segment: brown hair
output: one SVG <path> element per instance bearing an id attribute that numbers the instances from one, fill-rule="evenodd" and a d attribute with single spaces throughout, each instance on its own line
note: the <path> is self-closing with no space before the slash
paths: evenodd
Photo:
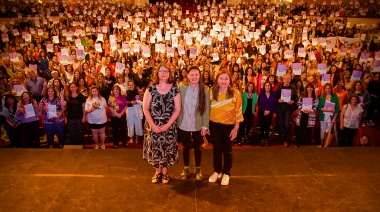
<path id="1" fill-rule="evenodd" d="M 350 98 L 349 96 L 348 104 L 352 104 L 351 103 L 352 98 L 356 98 L 357 102 L 357 104 L 360 104 L 361 102 L 361 100 L 357 94 L 351 94 Z"/>
<path id="2" fill-rule="evenodd" d="M 167 69 L 168 69 L 169 78 L 167 82 L 169 84 L 175 83 L 174 82 L 174 78 L 169 68 L 166 64 L 162 63 L 158 66 L 158 70 L 157 68 L 156 72 L 153 77 L 151 85 L 155 85 L 159 83 L 159 76 L 158 78 L 159 70 L 162 66 L 163 67 Z"/>
<path id="3" fill-rule="evenodd" d="M 114 92 L 113 94 L 113 89 L 116 88 L 119 90 L 119 94 L 121 97 L 121 89 L 118 85 L 114 85 L 111 90 L 110 96 L 115 97 Z"/>
<path id="4" fill-rule="evenodd" d="M 309 87 L 313 88 L 312 97 L 314 102 L 314 100 L 316 100 L 315 88 L 313 84 L 312 83 L 308 83 L 305 87 L 305 88 L 301 96 L 302 97 L 307 98 L 308 96 L 307 88 Z"/>
<path id="5" fill-rule="evenodd" d="M 255 84 L 252 82 L 248 82 L 245 88 L 245 92 L 249 92 L 248 91 L 249 84 L 250 86 L 252 83 L 253 87 L 253 91 L 251 92 L 255 93 L 256 87 L 255 89 Z"/>
<path id="6" fill-rule="evenodd" d="M 90 101 L 93 97 L 92 94 L 92 90 L 95 89 L 97 89 L 98 93 L 98 98 L 101 99 L 102 97 L 100 93 L 99 88 L 96 86 L 91 86 L 88 98 Z"/>
<path id="7" fill-rule="evenodd" d="M 205 89 L 208 89 L 208 87 L 207 87 L 203 84 L 203 80 L 201 76 L 201 72 L 198 66 L 192 66 L 191 68 L 187 70 L 188 75 L 192 70 L 194 70 L 198 71 L 199 75 L 198 90 L 198 106 L 197 110 L 201 116 L 204 114 L 205 110 L 206 100 L 205 93 Z"/>
<path id="8" fill-rule="evenodd" d="M 54 91 L 54 98 L 57 98 L 58 97 L 57 92 L 57 91 L 54 87 L 53 85 L 48 85 L 44 94 L 44 98 L 47 99 L 48 99 L 48 90 L 51 89 Z"/>
<path id="9" fill-rule="evenodd" d="M 231 88 L 232 82 L 231 76 L 230 75 L 227 71 L 223 69 L 224 70 L 219 70 L 215 78 L 214 84 L 212 88 L 212 99 L 216 101 L 218 101 L 218 97 L 219 89 L 218 80 L 221 75 L 225 74 L 229 77 L 230 85 L 227 90 L 227 98 L 232 98 L 234 95 L 233 88 Z"/>
<path id="10" fill-rule="evenodd" d="M 365 91 L 365 86 L 362 80 L 356 80 L 358 81 L 354 81 L 353 86 L 352 86 L 350 91 L 352 92 L 350 93 L 355 93 L 356 89 L 356 84 L 360 83 L 361 87 L 361 93 L 364 93 Z"/>

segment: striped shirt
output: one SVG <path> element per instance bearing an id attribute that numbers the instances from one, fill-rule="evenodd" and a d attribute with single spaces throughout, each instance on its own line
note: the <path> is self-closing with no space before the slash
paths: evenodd
<path id="1" fill-rule="evenodd" d="M 232 125 L 236 123 L 237 122 L 242 122 L 244 118 L 243 119 L 242 108 L 242 99 L 239 91 L 235 89 L 234 90 L 234 94 L 233 98 L 227 99 L 227 94 L 218 94 L 218 101 L 215 101 L 212 97 L 212 95 L 210 95 L 211 106 L 210 115 L 210 121 L 214 122 L 228 125 Z"/>

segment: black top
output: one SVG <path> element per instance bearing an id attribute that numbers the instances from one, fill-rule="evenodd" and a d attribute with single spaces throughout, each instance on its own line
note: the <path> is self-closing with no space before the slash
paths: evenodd
<path id="1" fill-rule="evenodd" d="M 130 102 L 136 100 L 136 96 L 138 95 L 138 90 L 136 89 L 132 91 L 131 90 L 127 90 L 127 94 L 126 98 L 128 106 L 129 107 L 133 107 L 133 104 L 130 104 Z"/>
<path id="2" fill-rule="evenodd" d="M 83 113 L 82 104 L 86 102 L 86 101 L 85 97 L 81 94 L 80 94 L 76 97 L 70 97 L 68 101 L 67 102 L 67 118 L 70 119 L 82 119 L 83 117 Z"/>

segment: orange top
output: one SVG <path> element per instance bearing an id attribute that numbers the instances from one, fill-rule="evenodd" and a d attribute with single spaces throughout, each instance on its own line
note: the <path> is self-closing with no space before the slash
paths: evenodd
<path id="1" fill-rule="evenodd" d="M 336 85 L 333 89 L 333 92 L 337 94 L 339 99 L 339 109 L 341 112 L 343 108 L 342 108 L 344 104 L 346 104 L 348 96 L 348 92 L 344 89 L 342 89 L 339 93 Z"/>
<path id="2" fill-rule="evenodd" d="M 232 125 L 236 123 L 237 122 L 241 122 L 244 120 L 242 112 L 242 100 L 240 92 L 236 89 L 234 89 L 234 97 L 229 99 L 227 99 L 227 94 L 218 94 L 218 101 L 213 100 L 212 95 L 210 95 L 211 106 L 210 115 L 210 121 L 214 122 L 228 125 Z"/>

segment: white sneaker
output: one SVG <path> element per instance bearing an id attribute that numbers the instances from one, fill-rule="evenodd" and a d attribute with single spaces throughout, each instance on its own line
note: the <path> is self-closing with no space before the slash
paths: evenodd
<path id="1" fill-rule="evenodd" d="M 94 148 L 95 149 L 99 149 L 99 145 L 96 144 Z"/>
<path id="2" fill-rule="evenodd" d="M 213 183 L 216 182 L 220 177 L 221 179 L 222 173 L 218 174 L 219 173 L 215 172 L 209 177 L 209 182 Z"/>
<path id="3" fill-rule="evenodd" d="M 103 145 L 102 144 L 101 149 L 105 149 L 105 145 Z"/>
<path id="4" fill-rule="evenodd" d="M 229 175 L 224 174 L 221 181 L 221 185 L 228 185 L 229 183 L 229 177 L 230 179 Z"/>

